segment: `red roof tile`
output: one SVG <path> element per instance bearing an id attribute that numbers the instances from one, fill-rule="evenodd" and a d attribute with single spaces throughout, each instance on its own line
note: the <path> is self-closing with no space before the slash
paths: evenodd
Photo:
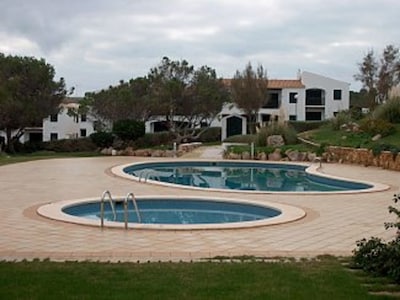
<path id="1" fill-rule="evenodd" d="M 268 82 L 268 88 L 271 89 L 275 89 L 294 88 L 304 88 L 306 87 L 302 84 L 301 80 L 283 80 L 273 79 L 269 79 Z M 223 79 L 223 83 L 228 86 L 230 86 L 231 82 L 231 79 Z"/>

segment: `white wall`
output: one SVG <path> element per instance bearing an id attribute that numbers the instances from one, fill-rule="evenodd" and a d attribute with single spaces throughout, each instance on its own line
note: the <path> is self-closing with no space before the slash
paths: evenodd
<path id="1" fill-rule="evenodd" d="M 349 92 L 349 83 L 333 79 L 316 74 L 309 72 L 302 72 L 301 79 L 302 83 L 306 86 L 306 90 L 314 88 L 325 90 L 325 119 L 328 119 L 334 117 L 334 113 L 343 110 L 348 110 L 350 105 Z M 334 89 L 342 90 L 342 96 L 341 100 L 333 100 Z"/>
<path id="2" fill-rule="evenodd" d="M 58 139 L 62 139 L 81 138 L 81 129 L 86 129 L 86 136 L 88 136 L 94 132 L 93 120 L 88 116 L 86 121 L 82 121 L 80 115 L 77 117 L 68 115 L 68 111 L 67 107 L 63 107 L 58 114 L 57 122 L 51 122 L 50 116 L 43 120 L 43 141 L 50 141 L 51 137 L 51 133 L 57 133 Z"/>

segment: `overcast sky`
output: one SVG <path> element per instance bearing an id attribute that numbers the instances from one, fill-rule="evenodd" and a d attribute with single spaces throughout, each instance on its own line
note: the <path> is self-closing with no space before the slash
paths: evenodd
<path id="1" fill-rule="evenodd" d="M 269 78 L 294 79 L 299 69 L 321 74 L 351 83 L 351 89 L 358 90 L 361 86 L 352 79 L 357 70 L 357 64 L 369 49 L 373 49 L 379 53 L 388 44 L 400 45 L 400 0 L 394 0 L 190 0 L 0 0 L 0 51 L 6 54 L 41 57 L 56 68 L 57 77 L 64 77 L 69 87 L 76 87 L 75 96 L 81 96 L 87 91 L 97 90 L 118 84 L 119 80 L 144 76 L 166 56 L 174 60 L 185 59 L 196 67 L 207 65 L 215 69 L 219 77 L 231 78 L 237 69 L 242 70 L 249 61 L 254 65 L 261 64 L 267 69 Z"/>

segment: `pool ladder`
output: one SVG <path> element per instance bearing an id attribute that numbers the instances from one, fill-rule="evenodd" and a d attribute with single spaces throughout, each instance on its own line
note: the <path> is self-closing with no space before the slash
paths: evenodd
<path id="1" fill-rule="evenodd" d="M 136 198 L 132 192 L 129 192 L 123 201 L 124 213 L 124 228 L 128 230 L 128 203 L 129 199 L 131 199 L 132 203 L 137 215 L 138 223 L 141 223 L 141 215 L 139 210 L 137 204 Z M 113 215 L 113 221 L 117 220 L 116 219 L 116 215 L 115 202 L 111 195 L 110 191 L 107 190 L 103 192 L 100 204 L 100 227 L 103 228 L 104 226 L 104 204 L 106 200 L 107 196 L 110 204 Z"/>

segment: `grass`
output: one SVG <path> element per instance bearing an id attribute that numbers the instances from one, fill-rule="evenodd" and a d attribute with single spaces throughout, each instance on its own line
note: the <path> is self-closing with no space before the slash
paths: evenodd
<path id="1" fill-rule="evenodd" d="M 384 296 L 376 296 L 368 294 L 367 288 L 353 272 L 349 272 L 339 261 L 333 258 L 326 258 L 318 261 L 284 262 L 271 263 L 257 262 L 233 263 L 214 263 L 210 262 L 194 263 L 147 263 L 143 264 L 125 263 L 112 264 L 108 263 L 77 262 L 59 263 L 46 261 L 22 262 L 0 262 L 0 299 L 163 299 L 394 299 Z"/>
<path id="2" fill-rule="evenodd" d="M 41 151 L 27 154 L 17 154 L 11 155 L 4 153 L 0 153 L 0 166 L 14 163 L 25 162 L 35 160 L 55 158 L 59 158 L 80 157 L 88 157 L 99 156 L 100 154 L 96 152 L 63 152 Z"/>
<path id="3" fill-rule="evenodd" d="M 334 130 L 328 125 L 320 127 L 319 129 L 310 131 L 302 134 L 302 136 L 311 140 L 317 143 L 322 144 L 341 146 L 359 148 L 370 148 L 377 144 L 390 144 L 400 148 L 400 124 L 395 124 L 395 133 L 391 135 L 382 138 L 375 142 L 372 141 L 372 136 L 364 133 L 356 133 L 346 132 L 339 130 Z"/>

